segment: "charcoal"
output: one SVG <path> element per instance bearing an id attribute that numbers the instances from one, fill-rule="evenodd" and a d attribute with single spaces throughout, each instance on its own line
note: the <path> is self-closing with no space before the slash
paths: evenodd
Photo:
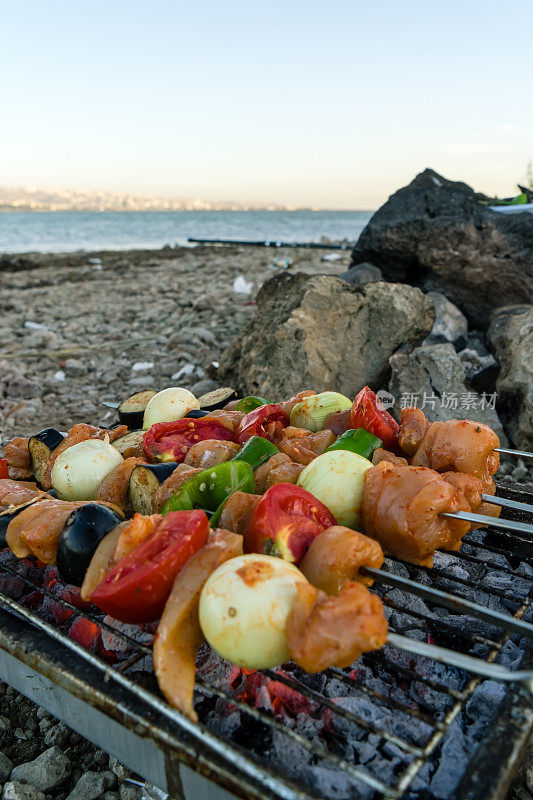
<path id="1" fill-rule="evenodd" d="M 479 684 L 466 704 L 465 709 L 465 713 L 471 725 L 469 729 L 469 734 L 474 736 L 476 739 L 480 739 L 482 735 L 495 716 L 500 705 L 505 695 L 505 689 L 502 683 L 490 680 L 486 680 Z"/>
<path id="2" fill-rule="evenodd" d="M 439 764 L 430 784 L 431 790 L 436 798 L 447 798 L 455 788 L 467 765 L 468 761 L 465 738 L 458 721 L 454 720 L 445 736 L 441 750 Z"/>

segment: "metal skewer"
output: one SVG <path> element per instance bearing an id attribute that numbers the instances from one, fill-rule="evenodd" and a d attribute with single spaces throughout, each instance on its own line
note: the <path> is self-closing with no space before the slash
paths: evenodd
<path id="1" fill-rule="evenodd" d="M 511 455 L 523 458 L 533 458 L 533 454 L 532 452 L 516 450 L 504 448 L 495 448 L 494 451 L 500 453 L 504 454 Z"/>
<path id="2" fill-rule="evenodd" d="M 533 524 L 498 518 L 486 516 L 470 512 L 457 511 L 459 512 L 441 512 L 441 516 L 457 519 L 490 526 L 504 530 L 508 530 L 517 533 L 533 535 Z"/>
<path id="3" fill-rule="evenodd" d="M 518 681 L 525 684 L 528 689 L 533 692 L 533 670 L 512 671 L 498 664 L 488 662 L 435 645 L 425 643 L 394 633 L 388 633 L 388 643 L 402 650 L 443 662 L 448 665 L 460 668 L 497 681 Z"/>
<path id="4" fill-rule="evenodd" d="M 481 495 L 483 501 L 497 505 L 529 513 L 533 513 L 533 505 L 496 496 L 485 494 Z"/>
<path id="5" fill-rule="evenodd" d="M 499 626 L 509 633 L 516 633 L 533 638 L 533 624 L 493 610 L 479 604 L 440 590 L 382 570 L 368 567 L 364 567 L 361 571 L 376 579 L 379 583 L 404 588 L 416 595 L 436 602 L 440 605 L 446 607 L 455 612 L 463 612 L 489 623 Z"/>

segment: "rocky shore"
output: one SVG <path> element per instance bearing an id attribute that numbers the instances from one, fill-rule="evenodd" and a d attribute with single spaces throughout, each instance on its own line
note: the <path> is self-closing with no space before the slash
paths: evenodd
<path id="1" fill-rule="evenodd" d="M 469 189 L 426 174 L 396 195 L 371 220 L 353 253 L 336 251 L 207 246 L 146 251 L 0 256 L 0 428 L 2 445 L 15 435 L 27 436 L 48 425 L 64 430 L 80 420 L 110 426 L 116 415 L 102 401 L 118 402 L 139 389 L 183 385 L 198 395 L 224 382 L 243 391 L 278 397 L 303 388 L 334 389 L 353 395 L 364 382 L 389 393 L 396 415 L 402 405 L 420 404 L 431 419 L 472 418 L 489 423 L 510 446 L 533 449 L 533 308 L 531 304 L 531 223 L 501 223 L 483 209 L 478 213 Z M 4 800 L 138 800 L 150 792 L 131 783 L 126 769 L 4 685 L 0 685 L 0 776 Z M 520 459 L 503 463 L 499 478 L 533 487 L 533 471 Z M 533 799 L 532 760 L 528 761 L 510 795 L 517 800 Z M 484 271 L 476 273 L 475 248 L 480 247 L 479 226 L 485 230 Z M 62 772 L 45 785 L 39 776 L 51 762 Z M 455 214 L 439 214 L 448 191 Z M 424 251 L 414 240 L 421 230 L 431 247 Z M 481 291 L 476 306 L 476 279 Z"/>

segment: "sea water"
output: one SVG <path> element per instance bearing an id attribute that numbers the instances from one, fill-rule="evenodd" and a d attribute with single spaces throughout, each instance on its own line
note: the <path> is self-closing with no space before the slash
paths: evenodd
<path id="1" fill-rule="evenodd" d="M 346 240 L 354 244 L 373 213 L 369 211 L 223 211 L 132 212 L 93 212 L 73 211 L 51 212 L 0 212 L 0 253 L 9 253 L 35 251 L 46 252 L 111 249 L 159 248 L 168 245 L 185 244 L 188 238 L 239 239 L 244 240 L 299 242 L 318 242 L 324 236 L 334 241 Z"/>

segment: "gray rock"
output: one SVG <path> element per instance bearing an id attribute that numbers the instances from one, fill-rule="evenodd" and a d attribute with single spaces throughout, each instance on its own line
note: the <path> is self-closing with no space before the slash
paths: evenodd
<path id="1" fill-rule="evenodd" d="M 35 759 L 15 767 L 11 774 L 11 780 L 28 783 L 45 792 L 58 786 L 67 778 L 70 773 L 71 769 L 70 761 L 58 747 L 54 746 L 46 750 Z"/>
<path id="2" fill-rule="evenodd" d="M 444 340 L 452 343 L 464 338 L 465 342 L 468 331 L 468 323 L 466 318 L 459 308 L 440 292 L 431 291 L 426 294 L 433 300 L 435 306 L 436 316 L 435 322 L 428 338 L 430 342 L 437 343 Z"/>
<path id="3" fill-rule="evenodd" d="M 424 344 L 408 354 L 399 352 L 390 358 L 392 373 L 389 389 L 401 406 L 417 404 L 431 421 L 455 419 L 474 419 L 490 426 L 498 435 L 502 441 L 506 441 L 501 423 L 495 409 L 490 407 L 494 398 L 485 398 L 465 386 L 465 370 L 452 344 Z"/>
<path id="4" fill-rule="evenodd" d="M 0 715 L 0 736 L 12 730 L 12 724 L 9 718 L 3 715 Z"/>
<path id="5" fill-rule="evenodd" d="M 10 776 L 14 766 L 12 762 L 4 753 L 0 751 L 0 783 L 7 781 Z"/>
<path id="6" fill-rule="evenodd" d="M 498 309 L 493 316 L 487 334 L 487 339 L 500 365 L 500 373 L 496 384 L 498 395 L 498 408 L 507 432 L 514 445 L 529 450 L 533 450 L 533 305 L 509 306 Z"/>
<path id="7" fill-rule="evenodd" d="M 205 327 L 197 326 L 191 329 L 192 334 L 198 337 L 199 339 L 207 344 L 215 345 L 217 340 L 213 332 Z"/>
<path id="8" fill-rule="evenodd" d="M 2 800 L 45 800 L 45 794 L 33 786 L 26 784 L 12 781 L 5 783 L 2 794 Z"/>
<path id="9" fill-rule="evenodd" d="M 125 766 L 116 758 L 113 756 L 109 756 L 109 768 L 114 775 L 116 775 L 119 780 L 123 780 L 131 775 L 131 771 Z"/>
<path id="10" fill-rule="evenodd" d="M 343 273 L 338 275 L 340 279 L 344 280 L 350 284 L 358 284 L 360 285 L 372 282 L 383 281 L 383 276 L 381 270 L 368 262 L 364 262 L 355 266 L 353 266 Z"/>
<path id="11" fill-rule="evenodd" d="M 467 382 L 478 392 L 493 393 L 496 389 L 496 382 L 500 368 L 498 363 L 491 354 L 484 355 L 480 355 L 477 350 L 466 348 L 459 352 L 459 358 L 465 369 L 466 377 Z"/>
<path id="12" fill-rule="evenodd" d="M 128 783 L 122 783 L 119 789 L 120 800 L 142 800 L 143 796 L 143 791 L 142 787 L 138 786 Z"/>
<path id="13" fill-rule="evenodd" d="M 190 390 L 197 398 L 202 396 L 202 395 L 220 388 L 220 384 L 208 378 L 206 378 L 196 382 Z"/>
<path id="14" fill-rule="evenodd" d="M 8 396 L 29 399 L 36 397 L 40 395 L 40 386 L 35 382 L 22 377 L 15 377 L 7 384 L 7 392 Z"/>
<path id="15" fill-rule="evenodd" d="M 276 398 L 287 397 L 305 387 L 318 391 L 332 389 L 353 397 L 365 383 L 379 385 L 388 375 L 388 359 L 401 344 L 416 345 L 429 333 L 434 321 L 434 304 L 420 290 L 399 284 L 375 283 L 353 287 L 336 277 L 321 276 L 309 277 L 303 273 L 291 274 L 283 272 L 264 284 L 257 296 L 257 313 L 221 357 L 218 377 L 245 394 L 259 394 Z"/>
<path id="16" fill-rule="evenodd" d="M 103 773 L 88 771 L 82 775 L 71 792 L 68 795 L 66 800 L 96 800 L 106 789 L 106 783 Z"/>
<path id="17" fill-rule="evenodd" d="M 70 736 L 70 729 L 62 723 L 58 723 L 58 724 L 48 729 L 44 736 L 44 744 L 49 747 L 55 745 L 62 747 Z"/>
<path id="18" fill-rule="evenodd" d="M 396 192 L 373 216 L 356 243 L 352 258 L 353 266 L 368 261 L 382 269 L 384 277 L 442 292 L 463 311 L 475 326 L 486 328 L 491 311 L 501 305 L 533 302 L 533 215 L 525 213 L 512 215 L 500 214 L 479 203 L 475 192 L 464 183 L 452 182 L 428 169 L 415 178 L 412 183 Z"/>

